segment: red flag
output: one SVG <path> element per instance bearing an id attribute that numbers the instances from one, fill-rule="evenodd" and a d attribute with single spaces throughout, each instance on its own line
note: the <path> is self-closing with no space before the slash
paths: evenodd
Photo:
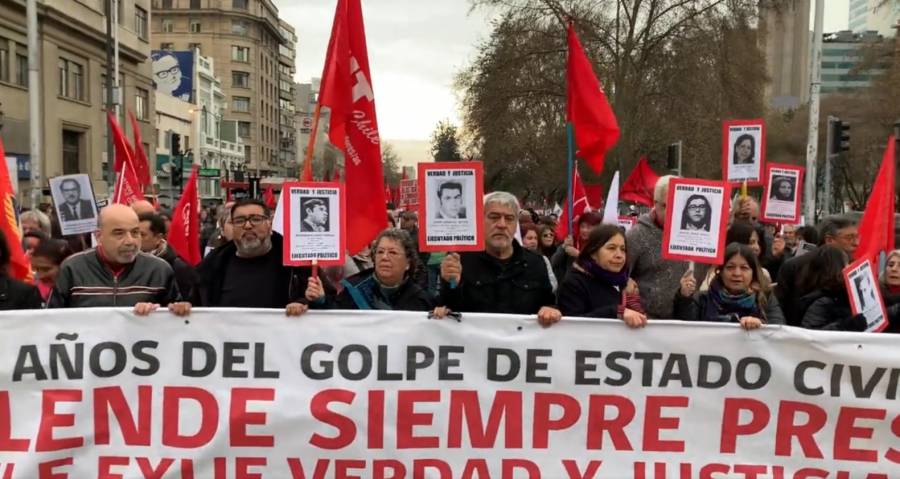
<path id="1" fill-rule="evenodd" d="M 123 167 L 123 170 L 119 172 L 115 186 L 112 202 L 121 204 L 130 205 L 137 201 L 145 199 L 141 191 L 141 187 L 131 162 L 126 162 Z"/>
<path id="2" fill-rule="evenodd" d="M 573 124 L 578 157 L 583 158 L 598 175 L 602 172 L 606 153 L 611 149 L 618 139 L 620 132 L 616 119 L 590 63 L 575 33 L 573 23 L 570 21 L 568 28 L 568 45 L 569 51 L 567 67 L 567 120 Z"/>
<path id="3" fill-rule="evenodd" d="M 6 161 L 5 150 L 1 137 L 0 139 L 0 230 L 3 234 L 10 254 L 9 276 L 22 281 L 31 282 L 33 278 L 30 262 L 25 255 L 22 244 L 22 235 L 19 227 L 15 201 L 15 195 Z"/>
<path id="4" fill-rule="evenodd" d="M 894 202 L 895 188 L 895 137 L 890 135 L 881 166 L 871 193 L 867 201 L 866 208 L 859 224 L 859 230 L 860 243 L 854 254 L 855 258 L 869 258 L 875 260 L 882 251 L 889 251 L 894 248 L 895 240 L 895 206 Z"/>
<path id="5" fill-rule="evenodd" d="M 197 186 L 199 168 L 194 164 L 191 176 L 173 213 L 167 240 L 174 250 L 184 261 L 193 266 L 198 265 L 201 259 L 199 236 L 200 232 L 200 223 L 199 216 L 200 204 Z"/>
<path id="6" fill-rule="evenodd" d="M 346 227 L 348 234 L 347 246 L 351 254 L 361 250 L 387 225 L 386 194 L 378 185 L 383 177 L 380 143 L 360 0 L 338 0 L 322 78 L 319 99 L 320 105 L 331 108 L 329 136 L 330 142 L 346 154 L 344 177 L 346 188 L 347 211 L 354 212 L 347 217 Z"/>
<path id="7" fill-rule="evenodd" d="M 263 194 L 263 199 L 268 208 L 274 210 L 277 205 L 277 201 L 274 192 L 273 186 L 269 185 L 266 189 Z"/>
<path id="8" fill-rule="evenodd" d="M 113 165 L 113 171 L 118 172 L 122 171 L 123 167 L 126 163 L 133 163 L 134 153 L 115 117 L 112 112 L 107 112 L 108 121 L 111 128 L 113 142 L 115 149 L 115 157 Z"/>
<path id="9" fill-rule="evenodd" d="M 648 206 L 653 206 L 653 192 L 659 177 L 652 169 L 649 165 L 647 157 L 641 157 L 634 169 L 623 184 L 620 190 L 620 200 L 625 201 L 630 201 Z"/>
<path id="10" fill-rule="evenodd" d="M 573 218 L 577 218 L 585 212 L 585 209 L 590 207 L 584 186 L 576 169 L 574 173 L 573 192 L 573 206 L 574 214 Z M 566 238 L 570 233 L 568 230 L 568 202 L 565 203 L 562 212 L 558 219 L 558 223 L 556 229 L 556 234 L 557 238 Z"/>
<path id="11" fill-rule="evenodd" d="M 341 182 L 340 168 L 335 168 L 332 179 L 333 182 Z"/>
<path id="12" fill-rule="evenodd" d="M 148 158 L 143 146 L 140 130 L 139 126 L 133 114 L 130 111 L 128 112 L 132 128 L 134 146 L 133 165 L 140 187 L 150 185 L 151 181 Z"/>

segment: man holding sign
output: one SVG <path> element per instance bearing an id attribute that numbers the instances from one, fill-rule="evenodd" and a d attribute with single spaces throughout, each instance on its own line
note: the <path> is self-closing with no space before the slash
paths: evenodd
<path id="1" fill-rule="evenodd" d="M 519 204 L 515 196 L 506 192 L 494 192 L 484 196 L 484 212 L 483 219 L 485 234 L 484 252 L 450 253 L 441 264 L 441 303 L 454 311 L 520 314 L 537 314 L 539 322 L 545 326 L 559 321 L 562 313 L 554 307 L 555 301 L 546 266 L 542 257 L 523 248 L 514 241 L 514 234 L 518 227 Z"/>

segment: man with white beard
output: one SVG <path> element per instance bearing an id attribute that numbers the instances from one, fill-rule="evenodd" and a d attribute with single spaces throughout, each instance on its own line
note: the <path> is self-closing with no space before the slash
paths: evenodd
<path id="1" fill-rule="evenodd" d="M 243 199 L 236 202 L 231 210 L 231 222 L 233 226 L 233 240 L 212 251 L 198 266 L 199 283 L 195 289 L 192 302 L 195 306 L 218 307 L 275 308 L 284 309 L 287 315 L 296 316 L 306 312 L 311 302 L 322 295 L 318 294 L 311 299 L 306 297 L 306 291 L 324 291 L 324 295 L 334 296 L 334 289 L 319 277 L 312 277 L 310 267 L 289 267 L 282 264 L 283 237 L 272 231 L 271 211 L 262 201 L 254 199 Z M 321 300 L 314 304 L 326 303 Z"/>

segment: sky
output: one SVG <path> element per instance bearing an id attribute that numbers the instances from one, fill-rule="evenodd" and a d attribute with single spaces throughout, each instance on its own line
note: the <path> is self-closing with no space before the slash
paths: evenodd
<path id="1" fill-rule="evenodd" d="M 446 119 L 459 125 L 458 100 L 452 87 L 454 76 L 475 58 L 479 42 L 489 37 L 491 12 L 480 11 L 470 12 L 469 0 L 363 0 L 363 13 L 379 127 L 382 138 L 394 145 L 404 162 L 414 163 L 425 158 L 412 158 L 427 154 L 421 145 L 427 141 L 438 122 Z M 313 76 L 320 78 L 337 0 L 275 0 L 280 16 L 295 27 L 298 38 L 296 82 L 308 82 Z M 848 28 L 848 0 L 825 0 L 825 32 Z"/>

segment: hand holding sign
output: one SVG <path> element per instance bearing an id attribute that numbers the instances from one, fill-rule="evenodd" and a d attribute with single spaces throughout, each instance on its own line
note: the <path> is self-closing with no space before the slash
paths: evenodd
<path id="1" fill-rule="evenodd" d="M 310 302 L 315 302 L 319 300 L 325 296 L 324 288 L 320 279 L 316 276 L 311 276 L 308 280 L 308 285 L 305 294 L 305 298 Z"/>
<path id="2" fill-rule="evenodd" d="M 696 281 L 694 277 L 694 272 L 692 268 L 686 271 L 682 276 L 680 282 L 680 292 L 681 296 L 688 298 L 692 297 L 696 289 Z"/>
<path id="3" fill-rule="evenodd" d="M 440 271 L 442 280 L 452 284 L 457 284 L 461 281 L 462 267 L 459 254 L 455 253 L 449 253 L 441 263 Z"/>

